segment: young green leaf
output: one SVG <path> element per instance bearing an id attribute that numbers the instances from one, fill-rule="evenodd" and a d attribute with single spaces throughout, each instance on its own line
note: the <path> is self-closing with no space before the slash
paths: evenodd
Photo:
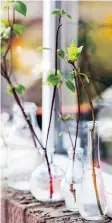
<path id="1" fill-rule="evenodd" d="M 61 77 L 59 75 L 49 74 L 46 81 L 48 85 L 52 85 L 55 86 L 59 84 L 61 80 Z"/>
<path id="2" fill-rule="evenodd" d="M 5 25 L 6 26 L 8 26 L 9 22 L 8 24 L 8 20 L 2 19 L 1 18 L 1 23 Z"/>
<path id="3" fill-rule="evenodd" d="M 18 84 L 15 88 L 17 93 L 19 94 L 23 94 L 21 93 L 25 92 L 26 89 L 25 88 L 22 84 Z"/>
<path id="4" fill-rule="evenodd" d="M 28 117 L 26 118 L 27 120 L 31 120 L 30 116 L 26 116 Z"/>
<path id="5" fill-rule="evenodd" d="M 72 19 L 72 16 L 69 14 L 67 14 L 67 17 L 70 19 Z"/>
<path id="6" fill-rule="evenodd" d="M 60 124 L 61 120 L 61 116 L 60 115 L 57 119 L 57 123 L 58 121 Z"/>
<path id="7" fill-rule="evenodd" d="M 62 16 L 66 14 L 66 11 L 62 9 L 61 12 L 61 14 Z"/>
<path id="8" fill-rule="evenodd" d="M 43 47 L 41 46 L 37 48 L 37 51 L 42 50 L 51 50 L 51 48 Z"/>
<path id="9" fill-rule="evenodd" d="M 75 90 L 75 86 L 71 80 L 66 80 L 66 83 L 65 81 L 67 88 L 69 88 L 74 94 Z"/>
<path id="10" fill-rule="evenodd" d="M 60 15 L 61 14 L 61 10 L 59 9 L 54 9 L 51 13 L 51 14 Z"/>
<path id="11" fill-rule="evenodd" d="M 9 3 L 5 3 L 3 6 L 3 10 L 7 10 L 9 5 Z"/>
<path id="12" fill-rule="evenodd" d="M 84 76 L 87 82 L 88 83 L 89 83 L 89 79 L 87 75 L 83 73 L 78 73 L 83 76 Z"/>
<path id="13" fill-rule="evenodd" d="M 59 56 L 59 57 L 63 59 L 65 55 L 65 54 L 64 50 L 60 49 L 58 49 L 57 52 Z"/>
<path id="14" fill-rule="evenodd" d="M 11 27 L 6 27 L 8 28 L 4 28 L 3 31 L 2 38 L 7 39 L 9 38 L 11 30 Z"/>
<path id="15" fill-rule="evenodd" d="M 25 4 L 23 3 L 25 2 L 19 1 L 15 1 L 13 4 L 13 8 L 18 12 L 25 16 L 26 16 L 27 10 L 27 8 Z"/>
<path id="16" fill-rule="evenodd" d="M 74 77 L 74 72 L 72 72 L 74 71 L 70 72 L 70 80 L 73 81 Z"/>
<path id="17" fill-rule="evenodd" d="M 62 130 L 59 134 L 60 138 L 61 137 L 63 133 Z"/>
<path id="18" fill-rule="evenodd" d="M 78 48 L 78 51 L 76 55 L 77 57 L 80 56 L 81 52 L 82 52 L 83 46 L 82 46 Z"/>
<path id="19" fill-rule="evenodd" d="M 8 3 L 10 3 L 14 2 L 14 0 L 7 0 Z"/>
<path id="20" fill-rule="evenodd" d="M 77 53 L 79 52 L 77 47 L 75 45 L 73 41 L 72 41 L 69 48 L 67 49 L 68 51 L 68 58 L 69 60 L 74 62 L 77 58 Z"/>
<path id="21" fill-rule="evenodd" d="M 73 115 L 68 114 L 68 116 L 67 114 L 64 118 L 64 120 L 74 120 L 74 119 Z"/>
<path id="22" fill-rule="evenodd" d="M 12 90 L 13 88 L 10 84 L 7 88 L 7 92 L 10 96 L 12 94 Z"/>
<path id="23" fill-rule="evenodd" d="M 18 34 L 22 34 L 23 30 L 24 30 L 24 26 L 20 24 L 14 24 L 13 29 L 14 33 Z"/>

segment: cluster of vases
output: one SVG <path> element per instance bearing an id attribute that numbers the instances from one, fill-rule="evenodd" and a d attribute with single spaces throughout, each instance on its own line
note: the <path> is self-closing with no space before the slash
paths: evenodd
<path id="1" fill-rule="evenodd" d="M 75 158 L 73 161 L 73 150 L 72 148 L 68 150 L 68 166 L 66 171 L 64 172 L 61 168 L 54 164 L 53 159 L 54 153 L 54 149 L 48 149 L 48 155 L 50 166 L 52 178 L 52 194 L 50 194 L 50 180 L 46 160 L 43 152 L 42 159 L 39 166 L 36 169 L 37 162 L 39 163 L 40 160 L 38 152 L 34 148 L 27 144 L 22 146 L 21 151 L 16 149 L 16 154 L 14 151 L 16 147 L 9 145 L 9 148 L 12 152 L 13 156 L 12 156 L 10 151 L 11 160 L 9 160 L 8 167 L 9 172 L 8 175 L 8 185 L 13 188 L 17 189 L 26 190 L 30 190 L 33 196 L 38 200 L 44 202 L 54 202 L 64 200 L 65 202 L 66 209 L 75 213 L 79 212 L 84 219 L 89 220 L 99 220 L 103 219 L 107 211 L 107 199 L 100 166 L 99 149 L 99 144 L 98 127 L 96 122 L 94 132 L 93 145 L 94 151 L 92 148 L 91 138 L 91 134 L 92 122 L 88 122 L 88 142 L 85 162 L 83 162 L 83 149 L 77 146 L 76 149 Z M 95 162 L 93 167 L 93 158 Z M 20 125 L 20 120 L 17 124 Z M 25 128 L 23 128 L 23 129 L 25 133 Z M 21 130 L 21 134 L 23 134 Z"/>

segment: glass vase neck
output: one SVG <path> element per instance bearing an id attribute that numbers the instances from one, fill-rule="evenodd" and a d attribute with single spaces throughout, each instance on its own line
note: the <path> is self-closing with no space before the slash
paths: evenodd
<path id="1" fill-rule="evenodd" d="M 83 152 L 83 148 L 79 147 L 77 148 L 76 149 L 75 154 L 75 158 L 82 158 Z M 70 148 L 68 151 L 68 156 L 70 160 L 73 160 L 73 156 L 74 152 L 73 148 Z"/>
<path id="2" fill-rule="evenodd" d="M 87 154 L 87 162 L 90 168 L 91 166 L 92 168 L 92 162 L 94 162 L 94 166 L 98 168 L 100 168 L 100 163 L 99 148 L 99 139 L 98 126 L 98 122 L 95 122 L 93 126 L 93 122 L 91 121 L 89 122 L 88 123 L 88 139 Z M 93 127 L 94 125 L 94 129 Z"/>

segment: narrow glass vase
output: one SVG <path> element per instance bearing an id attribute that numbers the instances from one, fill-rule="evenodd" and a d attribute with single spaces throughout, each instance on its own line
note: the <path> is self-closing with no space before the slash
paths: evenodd
<path id="1" fill-rule="evenodd" d="M 66 209 L 70 211 L 72 211 L 76 213 L 78 212 L 78 203 L 80 190 L 80 186 L 83 174 L 83 164 L 82 159 L 83 149 L 79 147 L 79 148 L 76 149 L 75 160 L 73 160 L 73 148 L 69 149 L 68 154 L 69 159 L 68 161 L 68 165 L 65 177 L 62 181 L 61 184 L 61 190 L 64 197 Z"/>
<path id="2" fill-rule="evenodd" d="M 105 214 L 106 214 L 107 206 L 107 200 L 104 186 L 101 169 L 100 165 L 99 146 L 98 124 L 99 123 L 95 122 L 94 129 L 94 131 L 92 131 L 93 127 L 93 122 L 91 121 L 92 122 L 88 122 L 88 140 L 87 157 L 86 164 L 84 170 L 84 174 L 82 182 L 80 195 L 79 204 L 79 211 L 82 217 L 87 220 L 102 220 Z"/>

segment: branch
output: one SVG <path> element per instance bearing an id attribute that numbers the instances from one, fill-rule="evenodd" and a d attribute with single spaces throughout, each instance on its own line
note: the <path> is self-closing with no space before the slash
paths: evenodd
<path id="1" fill-rule="evenodd" d="M 19 107 L 20 108 L 23 115 L 28 125 L 31 132 L 32 137 L 35 147 L 37 147 L 35 137 L 43 150 L 44 148 L 37 136 L 30 121 L 29 119 L 28 121 L 28 118 L 24 110 L 24 108 L 23 108 L 19 98 L 13 85 L 9 76 L 8 75 L 6 61 L 6 57 L 11 47 L 12 35 L 14 22 L 15 20 L 15 15 L 13 10 L 13 21 L 11 26 L 11 30 L 7 46 L 6 50 L 3 56 L 2 72 L 2 75 L 12 87 L 12 92 L 15 99 Z M 9 7 L 8 9 L 8 20 L 10 26 L 9 13 Z"/>
<path id="2" fill-rule="evenodd" d="M 96 179 L 95 167 L 94 154 L 93 139 L 94 130 L 95 126 L 95 118 L 93 105 L 89 94 L 87 90 L 86 86 L 77 69 L 75 65 L 74 64 L 74 68 L 77 74 L 77 76 L 78 76 L 81 83 L 85 92 L 85 93 L 87 96 L 92 112 L 93 125 L 91 131 L 90 129 L 91 134 L 92 148 L 92 171 L 93 181 L 96 197 L 97 203 L 99 210 L 100 214 L 103 215 L 103 212 L 100 201 L 98 189 Z"/>
<path id="3" fill-rule="evenodd" d="M 76 146 L 77 140 L 79 127 L 80 115 L 80 104 L 79 93 L 78 84 L 78 80 L 75 74 L 74 73 L 74 77 L 76 89 L 76 94 L 77 100 L 78 110 L 77 119 L 76 130 L 75 143 L 74 147 L 73 160 L 73 162 L 75 158 Z"/>
<path id="4" fill-rule="evenodd" d="M 77 76 L 78 76 L 84 90 L 86 95 L 87 95 L 88 100 L 91 108 L 92 113 L 93 125 L 92 131 L 94 131 L 95 122 L 95 118 L 93 105 L 89 94 L 88 92 L 85 84 L 78 71 L 75 65 L 74 64 L 74 69 L 76 72 Z"/>
<path id="5" fill-rule="evenodd" d="M 7 81 L 10 85 L 12 88 L 12 92 L 15 99 L 19 107 L 20 108 L 23 115 L 28 125 L 32 135 L 35 146 L 36 146 L 36 143 L 35 138 L 36 138 L 38 142 L 42 149 L 44 149 L 43 145 L 42 144 L 38 138 L 35 132 L 31 123 L 26 114 L 24 110 L 24 108 L 23 108 L 18 96 L 14 87 L 9 77 L 7 76 L 5 76 L 5 77 Z"/>
<path id="6" fill-rule="evenodd" d="M 53 91 L 53 95 L 51 105 L 50 116 L 48 128 L 47 133 L 46 143 L 45 147 L 47 150 L 47 146 L 49 134 L 51 123 L 53 109 L 54 101 L 55 100 L 56 90 L 57 86 L 55 86 Z M 58 27 L 56 33 L 56 37 L 55 52 L 55 75 L 57 75 L 57 54 L 58 44 L 58 40 L 59 30 L 62 25 L 61 22 L 61 15 L 59 16 Z"/>

